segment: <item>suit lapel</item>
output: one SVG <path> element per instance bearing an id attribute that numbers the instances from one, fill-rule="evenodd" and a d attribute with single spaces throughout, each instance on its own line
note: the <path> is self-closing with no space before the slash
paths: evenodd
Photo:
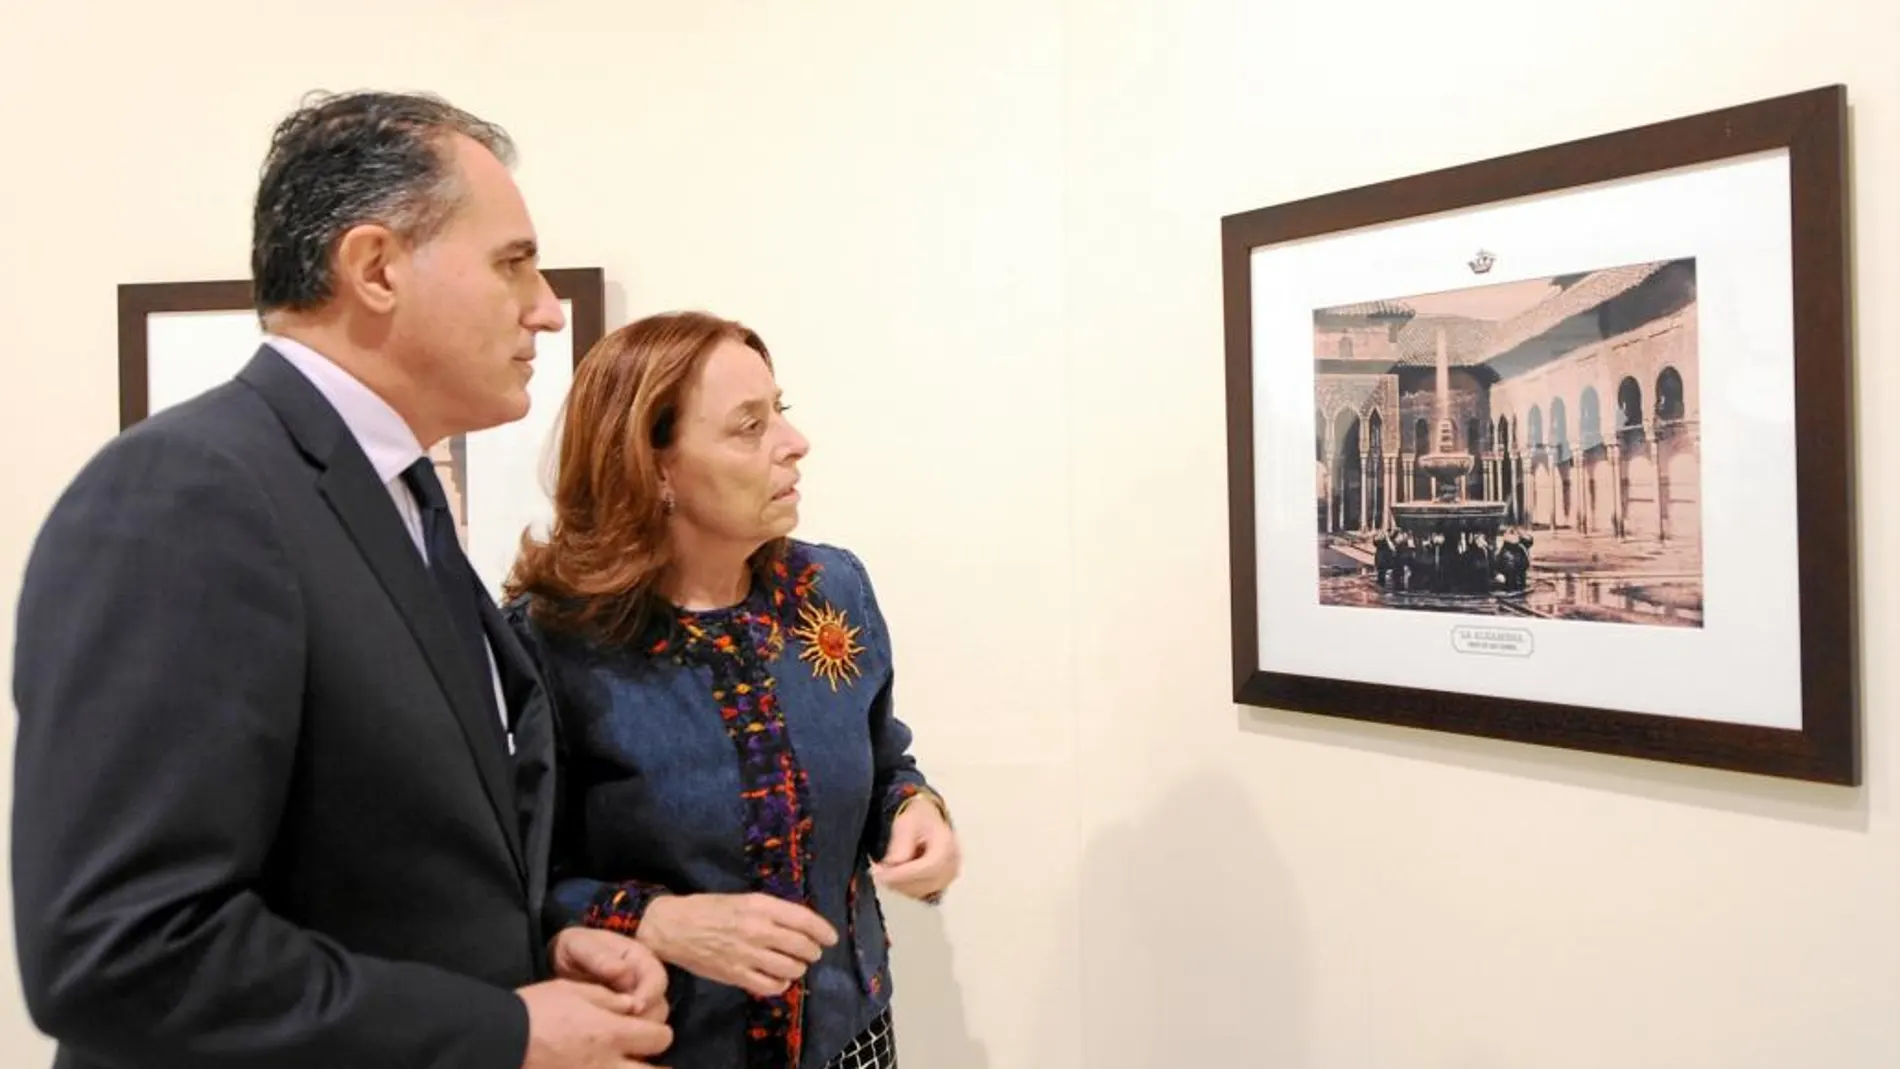
<path id="1" fill-rule="evenodd" d="M 316 485 L 408 625 L 454 713 L 518 872 L 526 874 L 516 800 L 501 730 L 476 687 L 478 679 L 468 671 L 450 619 L 424 563 L 381 481 L 333 408 L 299 372 L 266 346 L 239 375 L 271 403 L 302 450 L 322 468 Z"/>

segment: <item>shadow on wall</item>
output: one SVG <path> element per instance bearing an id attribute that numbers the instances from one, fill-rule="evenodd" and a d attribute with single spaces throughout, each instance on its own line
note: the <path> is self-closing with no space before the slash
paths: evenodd
<path id="1" fill-rule="evenodd" d="M 1080 975 L 1083 983 L 1081 1052 L 1049 1050 L 1035 1065 L 1080 1065 L 1090 1069 L 1155 1069 L 1166 1066 L 1290 1069 L 1306 1065 L 1311 973 L 1303 916 L 1293 879 L 1244 791 L 1230 773 L 1212 769 L 1182 782 L 1136 822 L 1102 829 L 1088 840 L 1082 859 Z"/>
<path id="2" fill-rule="evenodd" d="M 1816 827 L 1856 832 L 1869 830 L 1869 786 L 1851 788 L 1577 750 L 1296 712 L 1236 707 L 1239 730 L 1249 734 L 1343 748 L 1438 765 L 1631 796 L 1672 805 L 1683 805 Z M 1863 741 L 1863 754 L 1877 753 L 1871 744 Z"/>
<path id="3" fill-rule="evenodd" d="M 991 1069 L 987 1052 L 970 1033 L 963 997 L 953 967 L 953 955 L 941 911 L 910 902 L 887 890 L 882 895 L 893 942 L 894 1026 L 901 1069 Z"/>

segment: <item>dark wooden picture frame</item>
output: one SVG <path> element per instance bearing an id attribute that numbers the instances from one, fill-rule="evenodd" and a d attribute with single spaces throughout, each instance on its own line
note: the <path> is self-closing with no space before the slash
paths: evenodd
<path id="1" fill-rule="evenodd" d="M 1847 100 L 1844 86 L 1830 86 L 1223 217 L 1222 252 L 1226 358 L 1233 696 L 1238 704 L 1848 786 L 1860 783 L 1852 484 L 1851 307 L 1848 272 Z M 1763 567 L 1798 571 L 1799 729 L 1602 708 L 1592 704 L 1524 700 L 1413 685 L 1400 678 L 1380 683 L 1262 670 L 1259 516 L 1256 427 L 1254 251 L 1273 246 L 1617 182 L 1780 150 L 1786 151 L 1792 269 L 1793 494 L 1798 545 L 1793 560 L 1771 559 Z M 1727 664 L 1721 672 L 1748 671 L 1745 665 Z M 1441 339 L 1438 382 L 1445 382 Z"/>
<path id="2" fill-rule="evenodd" d="M 148 318 L 155 314 L 182 312 L 249 312 L 253 306 L 249 279 L 174 282 L 128 283 L 118 286 L 118 344 L 120 428 L 126 429 L 148 416 Z M 570 302 L 575 366 L 605 333 L 605 276 L 602 268 L 567 268 L 542 271 L 558 299 Z"/>

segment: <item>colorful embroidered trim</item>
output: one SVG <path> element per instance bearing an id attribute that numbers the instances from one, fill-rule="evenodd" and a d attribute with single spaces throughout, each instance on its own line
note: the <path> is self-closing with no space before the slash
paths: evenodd
<path id="1" fill-rule="evenodd" d="M 780 563 L 770 584 L 772 611 L 758 612 L 749 605 L 733 612 L 679 613 L 680 632 L 685 636 L 677 654 L 685 661 L 706 668 L 712 676 L 712 694 L 739 761 L 745 825 L 744 839 L 750 882 L 755 890 L 792 902 L 813 906 L 807 882 L 812 855 L 808 778 L 795 755 L 770 668 L 783 651 L 786 630 L 781 619 L 793 608 L 803 609 L 820 572 L 814 563 L 793 579 L 787 567 Z M 799 1064 L 803 1046 L 805 986 L 801 980 L 779 997 L 750 999 L 746 1022 L 746 1064 L 749 1069 L 782 1069 Z"/>

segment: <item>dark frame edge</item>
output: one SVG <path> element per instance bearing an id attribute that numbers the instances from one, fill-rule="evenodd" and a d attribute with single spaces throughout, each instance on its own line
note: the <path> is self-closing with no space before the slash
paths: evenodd
<path id="1" fill-rule="evenodd" d="M 1791 229 L 1794 235 L 1792 285 L 1795 322 L 1794 403 L 1796 458 L 1801 687 L 1805 738 L 1826 781 L 1857 787 L 1863 781 L 1858 669 L 1856 502 L 1853 297 L 1850 265 L 1851 219 L 1847 97 L 1844 85 L 1811 92 L 1812 109 L 1790 138 Z"/>
<path id="2" fill-rule="evenodd" d="M 546 269 L 543 274 L 558 297 L 572 302 L 573 367 L 578 369 L 582 361 L 605 334 L 605 293 L 604 270 L 598 267 Z"/>
<path id="3" fill-rule="evenodd" d="M 1237 703 L 1259 670 L 1258 649 L 1256 538 L 1253 402 L 1250 246 L 1241 237 L 1232 223 L 1222 221 L 1223 299 L 1225 307 L 1226 387 L 1228 397 L 1227 459 L 1229 490 L 1230 624 L 1234 699 Z"/>
<path id="4" fill-rule="evenodd" d="M 146 321 L 155 312 L 244 311 L 252 309 L 249 280 L 211 280 L 207 281 L 124 283 L 117 286 L 119 398 L 120 427 L 121 431 L 144 419 L 149 413 L 149 351 Z"/>

